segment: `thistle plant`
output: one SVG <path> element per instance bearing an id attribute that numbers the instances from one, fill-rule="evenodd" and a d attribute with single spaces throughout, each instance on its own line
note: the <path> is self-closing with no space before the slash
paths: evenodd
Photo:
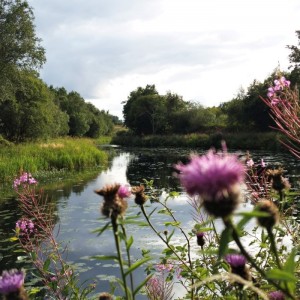
<path id="1" fill-rule="evenodd" d="M 117 261 L 120 267 L 120 271 L 122 280 L 118 280 L 121 287 L 124 292 L 125 299 L 130 300 L 134 300 L 137 294 L 150 277 L 146 277 L 138 286 L 135 286 L 133 276 L 133 271 L 151 259 L 148 255 L 134 262 L 131 261 L 130 249 L 134 241 L 133 236 L 128 237 L 126 231 L 126 212 L 128 204 L 125 198 L 129 197 L 131 195 L 131 191 L 129 187 L 118 184 L 114 184 L 112 185 L 108 185 L 99 190 L 95 190 L 95 193 L 103 197 L 103 202 L 101 206 L 101 212 L 105 217 L 111 220 L 102 228 L 95 230 L 99 235 L 111 227 L 115 243 L 117 254 L 117 256 L 95 256 L 92 258 L 99 260 L 113 259 L 113 260 Z M 123 248 L 126 253 L 126 259 L 123 255 Z M 140 196 L 142 192 L 141 188 L 138 193 Z"/>

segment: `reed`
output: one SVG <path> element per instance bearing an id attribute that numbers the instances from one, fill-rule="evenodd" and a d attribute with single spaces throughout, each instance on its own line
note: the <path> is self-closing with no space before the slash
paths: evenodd
<path id="1" fill-rule="evenodd" d="M 28 143 L 13 145 L 14 144 L 0 146 L 0 182 L 4 183 L 12 180 L 17 175 L 24 171 L 34 174 L 38 172 L 45 171 L 63 170 L 68 171 L 79 171 L 88 168 L 97 167 L 107 163 L 108 158 L 106 153 L 98 149 L 95 140 L 83 138 L 61 138 L 47 141 Z"/>

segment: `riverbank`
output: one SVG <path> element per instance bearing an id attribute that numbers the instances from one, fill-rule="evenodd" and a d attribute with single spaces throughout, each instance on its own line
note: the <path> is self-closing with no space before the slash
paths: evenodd
<path id="1" fill-rule="evenodd" d="M 99 140 L 95 140 L 84 138 L 60 138 L 47 141 L 27 143 L 17 144 L 17 145 L 10 143 L 0 145 L 0 183 L 12 182 L 13 179 L 23 171 L 29 172 L 36 177 L 44 172 L 72 171 L 80 171 L 88 168 L 92 168 L 107 165 L 108 161 L 108 155 L 97 147 Z"/>
<path id="2" fill-rule="evenodd" d="M 118 134 L 113 137 L 111 143 L 122 146 L 139 147 L 190 147 L 188 148 L 198 147 L 206 149 L 213 147 L 219 148 L 222 140 L 225 140 L 229 149 L 252 150 L 287 151 L 281 144 L 280 141 L 281 135 L 277 132 L 266 132 L 260 133 L 256 132 L 238 133 L 225 133 L 203 134 L 199 134 L 175 135 L 176 134 L 168 135 L 159 135 L 137 136 L 124 131 Z"/>

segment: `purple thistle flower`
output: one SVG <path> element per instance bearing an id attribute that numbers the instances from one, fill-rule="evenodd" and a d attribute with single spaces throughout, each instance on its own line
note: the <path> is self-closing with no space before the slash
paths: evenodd
<path id="1" fill-rule="evenodd" d="M 191 161 L 187 165 L 179 164 L 175 166 L 180 173 L 178 176 L 182 184 L 185 188 L 189 195 L 193 196 L 197 194 L 201 195 L 210 196 L 210 198 L 220 197 L 224 190 L 230 191 L 234 185 L 242 182 L 244 178 L 245 169 L 242 163 L 238 161 L 237 157 L 233 155 L 221 155 L 217 154 L 210 150 L 206 155 L 198 156 L 192 156 Z"/>
<path id="2" fill-rule="evenodd" d="M 126 198 L 130 196 L 131 195 L 131 191 L 130 186 L 126 185 L 121 185 L 119 188 L 117 193 L 119 197 L 124 198 Z"/>
<path id="3" fill-rule="evenodd" d="M 205 234 L 204 232 L 197 232 L 196 236 L 197 234 L 197 238 L 202 238 L 206 235 Z"/>
<path id="4" fill-rule="evenodd" d="M 16 292 L 21 288 L 24 283 L 24 273 L 23 271 L 19 271 L 15 269 L 13 269 L 9 271 L 3 271 L 1 276 L 0 277 L 0 294 L 2 294 L 6 295 L 10 293 Z"/>
<path id="5" fill-rule="evenodd" d="M 225 260 L 231 267 L 235 269 L 240 268 L 244 268 L 246 263 L 246 259 L 243 255 L 239 254 L 228 254 L 227 256 L 226 254 Z"/>
<path id="6" fill-rule="evenodd" d="M 269 299 L 272 300 L 284 300 L 285 298 L 284 294 L 280 291 L 273 291 L 275 292 L 270 292 L 268 295 Z"/>

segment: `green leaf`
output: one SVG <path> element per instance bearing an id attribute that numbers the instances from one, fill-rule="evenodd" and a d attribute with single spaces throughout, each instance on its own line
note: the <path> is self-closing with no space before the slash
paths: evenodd
<path id="1" fill-rule="evenodd" d="M 171 239 L 175 232 L 175 229 L 173 229 L 171 233 L 167 235 L 167 243 L 169 243 Z"/>
<path id="2" fill-rule="evenodd" d="M 122 280 L 116 277 L 115 279 L 119 284 L 123 291 L 125 292 L 125 288 L 127 291 L 128 295 L 128 299 L 132 299 L 132 297 L 131 292 L 127 286 L 124 286 L 124 284 Z M 121 299 L 123 299 L 122 297 Z"/>
<path id="3" fill-rule="evenodd" d="M 237 230 L 240 232 L 242 229 L 243 231 L 244 226 L 251 220 L 252 216 L 246 215 L 244 215 L 242 219 L 238 222 L 237 226 Z"/>
<path id="4" fill-rule="evenodd" d="M 295 260 L 296 254 L 297 252 L 295 248 L 294 247 L 291 252 L 286 261 L 283 267 L 284 271 L 288 272 L 290 274 L 295 274 L 296 263 Z M 294 281 L 290 281 L 292 282 L 288 282 L 288 286 L 289 288 L 292 292 L 293 293 L 295 292 L 296 284 Z"/>
<path id="5" fill-rule="evenodd" d="M 126 241 L 126 249 L 129 250 L 132 245 L 134 241 L 133 236 L 130 236 Z"/>
<path id="6" fill-rule="evenodd" d="M 228 243 L 232 240 L 232 229 L 227 227 L 223 230 L 223 231 L 220 238 L 220 243 L 218 257 L 219 261 L 222 258 L 227 251 L 228 247 Z"/>
<path id="7" fill-rule="evenodd" d="M 170 214 L 170 212 L 166 209 L 162 209 L 157 212 L 159 214 L 164 214 L 169 216 Z"/>
<path id="8" fill-rule="evenodd" d="M 110 228 L 110 224 L 112 223 L 108 222 L 107 224 L 100 228 L 93 230 L 92 233 L 97 233 L 97 236 L 100 236 L 109 226 Z"/>
<path id="9" fill-rule="evenodd" d="M 178 197 L 180 195 L 179 192 L 173 191 L 172 190 L 169 194 L 170 197 L 175 198 L 173 197 Z"/>
<path id="10" fill-rule="evenodd" d="M 115 256 L 110 255 L 112 256 L 107 255 L 109 256 L 101 255 L 98 255 L 90 257 L 93 259 L 100 260 L 117 260 L 118 262 L 118 258 L 119 257 Z"/>
<path id="11" fill-rule="evenodd" d="M 283 269 L 288 272 L 293 273 L 294 273 L 296 265 L 295 260 L 296 252 L 297 254 L 295 247 L 291 252 L 284 265 Z"/>
<path id="12" fill-rule="evenodd" d="M 152 273 L 151 275 L 147 276 L 146 279 L 141 282 L 136 288 L 133 293 L 133 296 L 137 296 L 136 295 L 140 290 L 141 288 L 145 286 L 148 281 L 153 275 Z"/>
<path id="13" fill-rule="evenodd" d="M 131 266 L 125 273 L 125 277 L 126 276 L 132 272 L 140 266 L 146 262 L 152 259 L 150 258 L 152 257 L 145 257 L 137 261 L 133 264 Z"/>
<path id="14" fill-rule="evenodd" d="M 212 229 L 214 228 L 206 227 L 201 227 L 201 225 L 200 224 L 196 224 L 195 227 L 196 231 L 199 232 L 206 232 L 214 230 Z"/>
<path id="15" fill-rule="evenodd" d="M 289 272 L 288 272 L 284 270 L 277 269 L 273 269 L 269 271 L 268 271 L 266 275 L 267 275 L 267 278 L 275 280 L 282 281 L 291 282 L 289 281 L 295 282 L 297 280 L 295 276 Z"/>
<path id="16" fill-rule="evenodd" d="M 15 236 L 8 239 L 10 240 L 8 241 L 12 242 L 16 241 L 19 239 Z"/>
<path id="17" fill-rule="evenodd" d="M 47 272 L 49 268 L 51 261 L 49 258 L 47 258 L 43 265 L 43 271 Z"/>
<path id="18" fill-rule="evenodd" d="M 133 220 L 127 220 L 127 218 L 124 222 L 124 224 L 133 224 L 144 227 L 148 226 L 150 225 L 146 222 Z"/>
<path id="19" fill-rule="evenodd" d="M 151 216 L 157 209 L 157 206 L 156 208 L 154 208 L 148 216 L 149 220 Z"/>
<path id="20" fill-rule="evenodd" d="M 256 211 L 258 210 L 254 210 L 250 212 L 243 212 L 236 214 L 239 215 L 249 217 L 251 218 L 256 217 L 269 217 L 270 215 L 270 214 L 266 212 Z"/>
<path id="21" fill-rule="evenodd" d="M 181 225 L 181 222 L 165 222 L 165 224 L 164 222 L 165 226 L 173 226 L 177 227 Z"/>
<path id="22" fill-rule="evenodd" d="M 32 287 L 29 291 L 29 295 L 34 295 L 40 292 L 40 289 L 35 287 L 33 289 Z"/>

